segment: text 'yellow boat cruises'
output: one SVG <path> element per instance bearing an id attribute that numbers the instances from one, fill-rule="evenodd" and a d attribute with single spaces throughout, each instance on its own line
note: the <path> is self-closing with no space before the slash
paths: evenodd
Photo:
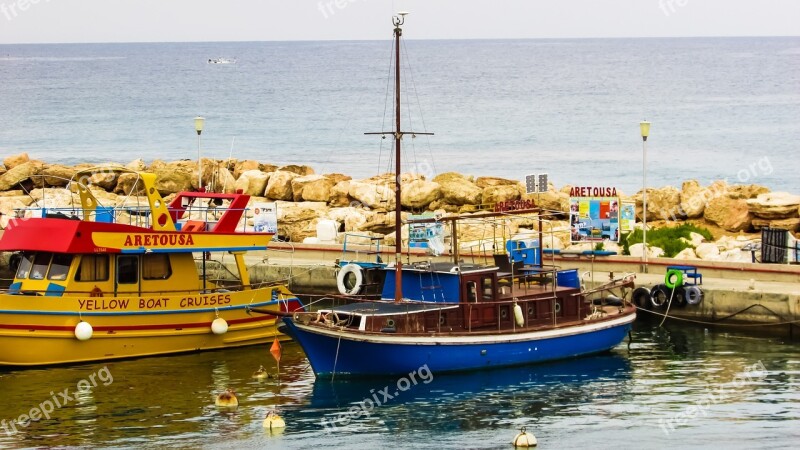
<path id="1" fill-rule="evenodd" d="M 276 316 L 252 313 L 252 308 L 289 312 L 304 309 L 299 300 L 282 283 L 251 285 L 244 257 L 247 251 L 266 250 L 272 233 L 245 232 L 243 219 L 249 195 L 199 192 L 181 192 L 167 205 L 155 187 L 155 174 L 139 173 L 137 184 L 146 197 L 146 207 L 107 208 L 100 205 L 88 187 L 73 180 L 84 179 L 79 172 L 67 187 L 77 187 L 81 205 L 66 213 L 51 209 L 42 209 L 39 217 L 12 219 L 0 240 L 0 251 L 15 252 L 17 267 L 13 282 L 8 289 L 0 292 L 0 365 L 26 366 L 84 362 L 244 346 L 268 342 L 277 337 L 289 339 L 276 331 Z M 224 282 L 209 279 L 204 258 L 211 252 L 226 252 L 233 255 L 238 271 L 237 280 Z M 214 221 L 206 221 L 198 211 L 206 209 L 209 204 L 220 215 Z M 196 263 L 192 253 L 202 254 L 202 263 Z"/>

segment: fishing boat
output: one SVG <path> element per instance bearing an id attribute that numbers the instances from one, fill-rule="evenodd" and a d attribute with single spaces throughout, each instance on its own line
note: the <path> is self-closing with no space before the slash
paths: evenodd
<path id="1" fill-rule="evenodd" d="M 228 58 L 221 57 L 217 58 L 211 58 L 207 60 L 208 65 L 209 64 L 236 64 L 237 61 L 236 58 Z"/>
<path id="2" fill-rule="evenodd" d="M 453 260 L 448 262 L 430 260 L 403 264 L 399 237 L 392 262 L 377 261 L 369 270 L 383 271 L 381 298 L 376 300 L 352 296 L 347 304 L 315 311 L 284 314 L 285 329 L 303 348 L 317 377 L 347 377 L 415 374 L 422 366 L 434 373 L 454 372 L 537 363 L 605 352 L 618 345 L 628 333 L 636 316 L 635 308 L 629 301 L 634 279 L 632 274 L 609 278 L 607 283 L 591 289 L 582 286 L 577 270 L 543 265 L 540 235 L 535 242 L 509 240 L 507 246 L 511 259 L 506 260 L 511 269 L 505 268 L 501 257 L 496 264 L 467 263 L 459 258 L 458 245 L 453 241 Z M 402 131 L 400 120 L 400 41 L 405 14 L 393 17 L 395 62 L 395 130 L 374 133 L 394 136 L 396 173 L 401 173 L 401 140 L 408 132 Z M 510 220 L 532 214 L 541 222 L 545 212 L 526 203 L 520 208 L 499 208 L 495 211 L 464 216 L 433 217 L 416 222 L 450 223 L 455 231 L 451 235 L 456 240 L 458 223 L 463 220 Z M 395 235 L 401 237 L 400 182 L 396 185 Z"/>
<path id="3" fill-rule="evenodd" d="M 80 182 L 92 173 L 91 169 L 77 173 L 68 186 L 77 190 L 80 204 L 70 208 L 40 208 L 36 216 L 13 219 L 0 238 L 0 252 L 15 252 L 16 270 L 12 284 L 0 293 L 0 366 L 32 366 L 107 360 L 234 347 L 264 343 L 283 336 L 276 330 L 276 315 L 251 313 L 251 308 L 272 311 L 303 311 L 303 305 L 283 283 L 251 284 L 245 260 L 246 251 L 266 250 L 272 234 L 245 231 L 240 225 L 250 197 L 246 195 L 203 192 L 182 192 L 167 204 L 156 189 L 156 176 L 149 173 L 136 173 L 135 185 L 145 194 L 136 198 L 144 204 L 118 207 L 102 206 L 89 187 Z M 210 278 L 206 262 L 212 251 L 232 255 L 238 273 L 224 281 Z M 203 256 L 196 263 L 194 254 Z"/>

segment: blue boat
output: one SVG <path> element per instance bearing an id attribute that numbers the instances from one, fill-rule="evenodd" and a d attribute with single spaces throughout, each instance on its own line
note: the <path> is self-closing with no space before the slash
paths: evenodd
<path id="1" fill-rule="evenodd" d="M 400 244 L 396 245 L 393 262 L 376 261 L 368 265 L 344 264 L 338 278 L 340 293 L 351 295 L 349 304 L 311 312 L 297 312 L 284 314 L 285 331 L 302 346 L 317 377 L 353 377 L 416 374 L 422 366 L 434 373 L 459 372 L 553 361 L 606 352 L 622 342 L 636 317 L 636 308 L 629 300 L 633 285 L 633 274 L 611 279 L 606 284 L 590 290 L 582 288 L 577 270 L 543 265 L 540 239 L 531 241 L 509 240 L 506 246 L 509 255 L 495 255 L 495 265 L 466 263 L 459 259 L 457 242 L 453 243 L 453 262 L 426 261 L 403 264 Z M 435 217 L 415 220 L 413 224 L 450 222 L 455 240 L 460 220 L 521 221 L 531 222 L 530 214 L 535 214 L 540 225 L 546 213 L 538 208 L 503 210 L 459 216 Z M 371 134 L 393 135 L 395 142 L 395 168 L 400 173 L 401 138 L 407 133 L 400 128 L 400 39 L 405 16 L 401 14 L 393 18 L 395 41 L 395 129 Z M 382 286 L 379 298 L 351 296 L 360 292 L 365 282 Z M 395 236 L 401 236 L 400 183 L 396 184 Z"/>

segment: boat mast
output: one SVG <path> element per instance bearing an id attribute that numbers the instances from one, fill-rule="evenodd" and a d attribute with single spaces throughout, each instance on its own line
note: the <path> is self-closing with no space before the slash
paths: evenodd
<path id="1" fill-rule="evenodd" d="M 402 231 L 401 204 L 401 141 L 402 137 L 401 130 L 401 121 L 400 72 L 400 39 L 402 32 L 401 26 L 404 22 L 404 18 L 406 13 L 400 13 L 393 17 L 395 45 L 395 162 L 395 168 L 396 172 L 395 183 L 395 198 L 396 202 L 395 207 L 395 303 L 400 303 L 402 300 Z"/>
<path id="2" fill-rule="evenodd" d="M 400 53 L 400 38 L 402 34 L 402 26 L 407 12 L 399 12 L 396 16 L 391 17 L 394 28 L 395 54 L 395 130 L 391 132 L 378 132 L 364 133 L 368 135 L 381 134 L 379 135 L 393 134 L 395 142 L 395 225 L 395 302 L 399 304 L 402 300 L 402 229 L 401 202 L 401 139 L 406 132 L 401 131 Z M 414 137 L 418 135 L 433 135 L 433 133 L 423 132 L 408 132 Z"/>

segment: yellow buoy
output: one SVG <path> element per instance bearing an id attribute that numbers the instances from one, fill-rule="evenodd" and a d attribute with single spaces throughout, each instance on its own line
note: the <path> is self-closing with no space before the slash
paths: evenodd
<path id="1" fill-rule="evenodd" d="M 537 441 L 534 435 L 526 432 L 526 427 L 522 427 L 519 433 L 515 437 L 512 443 L 515 447 L 523 448 L 536 447 L 537 445 Z"/>
<path id="2" fill-rule="evenodd" d="M 232 389 L 228 388 L 225 392 L 219 394 L 216 399 L 215 404 L 217 407 L 228 408 L 234 408 L 238 407 L 238 400 L 235 393 Z"/>
<path id="3" fill-rule="evenodd" d="M 285 428 L 285 421 L 272 409 L 267 415 L 263 423 L 263 428 L 272 430 L 275 429 L 280 429 Z"/>
<path id="4" fill-rule="evenodd" d="M 259 369 L 254 372 L 252 376 L 255 379 L 262 381 L 268 378 L 271 378 L 271 376 L 268 372 L 263 366 L 264 365 L 260 365 Z"/>

